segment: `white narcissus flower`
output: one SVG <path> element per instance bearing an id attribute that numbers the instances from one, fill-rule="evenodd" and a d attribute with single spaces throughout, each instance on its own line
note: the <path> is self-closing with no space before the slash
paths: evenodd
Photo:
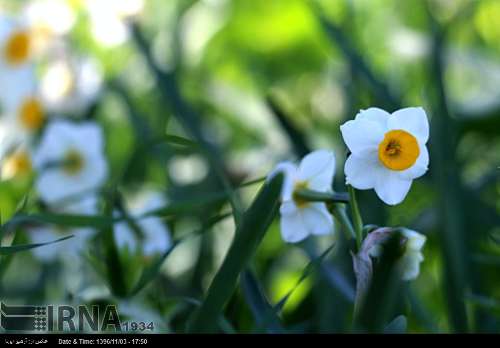
<path id="1" fill-rule="evenodd" d="M 98 189 L 106 180 L 108 173 L 108 168 L 104 153 L 104 141 L 101 128 L 96 124 L 91 122 L 79 123 L 72 123 L 61 119 L 50 124 L 44 132 L 43 137 L 33 156 L 33 162 L 38 174 L 36 186 L 41 198 L 47 203 L 52 204 L 66 198 Z"/>
<path id="2" fill-rule="evenodd" d="M 95 230 L 87 227 L 67 229 L 59 227 L 46 225 L 30 229 L 29 235 L 32 243 L 45 243 L 54 241 L 68 235 L 73 235 L 72 238 L 56 243 L 36 248 L 32 250 L 34 256 L 41 261 L 46 262 L 51 262 L 61 257 L 75 262 L 76 258 L 84 249 L 89 239 L 95 234 Z M 97 198 L 93 195 L 89 195 L 76 201 L 72 201 L 63 205 L 53 208 L 59 213 L 85 215 L 91 216 L 97 214 Z"/>
<path id="3" fill-rule="evenodd" d="M 412 107 L 399 110 L 391 114 L 379 108 L 370 108 L 359 113 L 354 120 L 348 121 L 340 127 L 345 142 L 351 153 L 345 164 L 346 183 L 358 189 L 374 189 L 381 200 L 390 205 L 394 205 L 402 202 L 409 191 L 413 180 L 425 174 L 428 168 L 429 156 L 426 146 L 429 136 L 429 125 L 425 111 L 419 107 Z"/>
<path id="4" fill-rule="evenodd" d="M 106 47 L 111 47 L 122 44 L 129 37 L 129 29 L 126 24 L 126 20 L 137 16 L 142 12 L 144 5 L 144 0 L 108 0 L 104 1 L 94 0 L 87 0 L 84 4 L 89 14 L 92 35 L 100 44 Z"/>
<path id="5" fill-rule="evenodd" d="M 101 66 L 97 60 L 87 57 L 74 56 L 73 54 L 65 52 L 48 63 L 40 82 L 40 93 L 47 108 L 54 113 L 77 113 L 81 112 L 87 108 L 94 102 L 101 89 L 103 74 Z"/>
<path id="6" fill-rule="evenodd" d="M 308 189 L 320 192 L 329 192 L 331 189 L 335 168 L 335 158 L 333 153 L 325 150 L 319 150 L 311 153 L 304 157 L 298 167 L 290 162 L 285 162 L 278 164 L 274 171 L 270 174 L 270 178 L 279 172 L 283 172 L 284 176 L 282 195 L 282 203 L 280 208 L 281 218 L 281 231 L 282 237 L 285 242 L 294 243 L 300 242 L 310 235 L 325 235 L 333 232 L 333 219 L 324 202 L 307 202 L 294 195 L 295 189 Z"/>
<path id="7" fill-rule="evenodd" d="M 424 259 L 423 255 L 421 251 L 426 241 L 426 237 L 423 235 L 415 231 L 407 229 L 402 230 L 402 236 L 406 239 L 405 246 L 405 251 L 403 255 L 399 261 L 397 266 L 401 274 L 402 280 L 411 280 L 416 279 L 419 274 L 420 270 L 420 264 Z"/>
<path id="8" fill-rule="evenodd" d="M 23 147 L 21 147 L 6 155 L 1 166 L 0 173 L 0 179 L 5 180 L 11 179 L 17 177 L 24 177 L 32 172 L 32 166 L 31 155 L 27 149 Z"/>
<path id="9" fill-rule="evenodd" d="M 13 80 L 13 76 L 23 69 L 30 66 L 32 54 L 32 39 L 30 31 L 28 27 L 22 23 L 4 15 L 0 14 L 0 69 L 2 73 L 0 79 L 3 86 L 9 86 Z"/>
<path id="10" fill-rule="evenodd" d="M 401 237 L 403 238 L 404 248 L 404 253 L 397 262 L 396 267 L 401 276 L 402 279 L 407 281 L 416 279 L 418 277 L 420 269 L 420 264 L 424 259 L 423 255 L 421 251 L 426 241 L 426 236 L 423 235 L 413 230 L 404 228 L 401 232 Z M 383 243 L 374 245 L 369 251 L 369 255 L 373 257 L 380 257 L 382 253 Z"/>
<path id="11" fill-rule="evenodd" d="M 170 231 L 161 218 L 154 216 L 142 216 L 145 214 L 158 209 L 165 207 L 166 201 L 161 193 L 153 192 L 146 192 L 141 197 L 130 205 L 128 212 L 130 216 L 137 224 L 140 230 L 145 235 L 141 236 L 137 236 L 130 226 L 124 221 L 117 223 L 114 228 L 114 236 L 116 244 L 120 248 L 128 248 L 129 251 L 136 252 L 140 244 L 143 255 L 149 256 L 166 252 L 172 247 L 172 241 L 170 235 Z M 119 218 L 119 213 L 114 215 Z"/>
<path id="12" fill-rule="evenodd" d="M 18 75 L 19 79 L 10 84 L 10 88 L 0 95 L 1 105 L 4 114 L 2 120 L 2 126 L 7 127 L 14 137 L 22 143 L 27 140 L 33 135 L 40 130 L 46 120 L 44 107 L 41 96 L 38 91 L 35 74 L 32 69 L 23 69 Z"/>

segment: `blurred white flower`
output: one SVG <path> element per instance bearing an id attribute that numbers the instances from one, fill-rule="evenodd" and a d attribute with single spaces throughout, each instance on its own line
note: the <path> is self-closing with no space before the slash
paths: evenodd
<path id="1" fill-rule="evenodd" d="M 32 171 L 32 166 L 31 155 L 27 149 L 22 146 L 11 153 L 7 154 L 4 159 L 1 168 L 1 180 L 8 180 L 17 177 L 22 177 L 28 174 Z"/>
<path id="2" fill-rule="evenodd" d="M 139 245 L 143 254 L 149 256 L 159 253 L 164 253 L 172 247 L 172 242 L 169 230 L 161 218 L 153 216 L 142 216 L 146 213 L 165 207 L 166 201 L 161 193 L 153 192 L 149 192 L 143 194 L 140 198 L 131 204 L 128 210 L 130 216 L 136 223 L 140 230 L 145 235 L 141 236 L 137 236 L 135 231 L 131 228 L 127 222 L 123 221 L 116 224 L 114 228 L 114 235 L 116 244 L 120 248 L 128 248 L 129 251 L 136 252 Z"/>
<path id="3" fill-rule="evenodd" d="M 19 76 L 21 79 L 12 82 L 9 89 L 4 92 L 0 97 L 3 114 L 1 121 L 2 125 L 8 128 L 14 138 L 22 143 L 29 139 L 33 135 L 37 133 L 43 125 L 46 119 L 46 114 L 42 99 L 37 88 L 36 79 L 31 69 L 24 69 L 23 73 Z"/>
<path id="4" fill-rule="evenodd" d="M 32 243 L 47 243 L 61 238 L 67 235 L 73 235 L 72 238 L 56 243 L 36 248 L 32 250 L 35 257 L 44 262 L 51 262 L 59 258 L 63 258 L 75 262 L 78 256 L 85 248 L 89 239 L 95 234 L 95 230 L 91 228 L 80 228 L 66 229 L 59 227 L 46 225 L 30 229 L 29 235 Z M 59 213 L 86 215 L 92 216 L 97 214 L 97 198 L 93 194 L 80 199 L 72 201 L 55 209 Z"/>
<path id="5" fill-rule="evenodd" d="M 54 203 L 65 198 L 99 188 L 107 178 L 108 168 L 104 153 L 104 141 L 101 128 L 97 124 L 89 122 L 76 124 L 61 119 L 50 124 L 45 131 L 40 143 L 33 156 L 33 162 L 38 174 L 36 186 L 41 198 L 48 203 Z"/>
<path id="6" fill-rule="evenodd" d="M 0 14 L 0 88 L 3 94 L 11 94 L 10 90 L 16 90 L 18 86 L 23 84 L 28 74 L 32 73 L 32 60 L 33 52 L 32 37 L 29 28 L 22 22 Z"/>
<path id="7" fill-rule="evenodd" d="M 280 172 L 284 173 L 284 179 L 282 195 L 282 203 L 280 208 L 281 218 L 281 231 L 282 237 L 285 242 L 294 243 L 300 242 L 310 235 L 325 235 L 333 232 L 333 219 L 325 204 L 321 202 L 307 202 L 296 196 L 293 192 L 297 189 L 308 189 L 320 192 L 329 192 L 331 189 L 335 168 L 335 158 L 333 153 L 325 150 L 319 150 L 311 153 L 304 157 L 299 166 L 289 162 L 279 163 L 270 175 L 270 178 Z"/>
<path id="8" fill-rule="evenodd" d="M 63 35 L 68 33 L 74 25 L 76 18 L 74 11 L 67 0 L 33 0 L 28 2 L 24 8 L 22 14 L 26 21 L 35 32 L 40 31 L 40 34 L 53 35 Z"/>
<path id="9" fill-rule="evenodd" d="M 129 18 L 137 15 L 141 13 L 144 6 L 144 0 L 108 0 L 104 1 L 98 0 L 88 0 L 84 2 L 90 17 L 92 34 L 97 42 L 104 46 L 110 47 L 119 45 L 125 42 L 129 35 L 129 31 L 125 21 Z"/>
<path id="10" fill-rule="evenodd" d="M 77 57 L 68 57 L 64 58 L 59 58 L 49 63 L 41 79 L 41 94 L 44 102 L 49 110 L 55 113 L 73 113 L 82 111 L 90 105 L 95 99 L 100 91 L 102 83 L 102 70 L 98 62 L 91 58 Z"/>
<path id="11" fill-rule="evenodd" d="M 420 264 L 424 259 L 423 255 L 421 251 L 426 241 L 426 236 L 423 235 L 415 231 L 406 228 L 401 231 L 404 244 L 404 252 L 398 261 L 396 265 L 402 279 L 407 281 L 416 279 L 418 277 L 420 269 Z M 376 258 L 381 256 L 383 247 L 383 244 L 375 244 L 369 251 L 369 255 Z"/>
<path id="12" fill-rule="evenodd" d="M 406 239 L 405 246 L 405 251 L 402 257 L 398 262 L 398 267 L 400 271 L 403 280 L 411 280 L 416 279 L 419 274 L 420 268 L 420 264 L 424 259 L 423 255 L 421 251 L 426 241 L 426 237 L 423 235 L 415 231 L 407 229 L 404 229 L 402 233 L 403 237 Z"/>
<path id="13" fill-rule="evenodd" d="M 76 20 L 76 16 L 74 11 L 67 0 L 33 0 L 27 2 L 22 11 L 21 15 L 24 20 L 30 27 L 32 39 L 33 49 L 36 54 L 44 53 L 50 48 L 54 40 L 68 33 L 74 25 Z"/>
<path id="14" fill-rule="evenodd" d="M 25 66 L 30 62 L 32 50 L 32 39 L 30 31 L 27 25 L 22 22 L 1 14 L 0 15 L 0 65 L 3 70 L 14 70 Z"/>
<path id="15" fill-rule="evenodd" d="M 425 111 L 419 107 L 403 108 L 391 114 L 381 109 L 373 108 L 363 110 L 352 120 L 345 123 L 340 127 L 344 140 L 351 153 L 345 164 L 346 183 L 358 189 L 374 189 L 381 200 L 390 205 L 394 205 L 403 201 L 411 186 L 412 180 L 425 174 L 428 168 L 429 160 L 429 155 L 425 144 L 429 137 L 429 125 Z"/>

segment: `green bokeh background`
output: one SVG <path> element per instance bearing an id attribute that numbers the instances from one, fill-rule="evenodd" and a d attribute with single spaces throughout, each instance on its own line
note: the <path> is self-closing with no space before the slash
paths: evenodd
<path id="1" fill-rule="evenodd" d="M 169 78 L 175 77 L 175 91 L 197 116 L 197 125 L 217 148 L 232 186 L 266 175 L 279 160 L 298 159 L 306 149 L 333 148 L 338 159 L 334 189 L 345 192 L 343 168 L 346 152 L 338 126 L 361 110 L 374 105 L 392 111 L 405 106 L 423 106 L 431 120 L 430 171 L 415 182 L 404 202 L 396 207 L 385 206 L 372 191 L 361 191 L 358 196 L 365 223 L 387 226 L 407 226 L 428 236 L 419 278 L 405 286 L 396 310 L 408 319 L 407 332 L 500 332 L 500 178 L 500 28 L 497 21 L 500 15 L 500 2 L 495 0 L 428 1 L 364 0 L 347 1 L 267 0 L 146 0 L 144 11 L 135 25 L 145 39 L 154 65 Z M 104 87 L 94 105 L 82 114 L 104 126 L 111 182 L 116 182 L 125 196 L 147 186 L 163 191 L 171 202 L 202 200 L 207 194 L 222 191 L 202 150 L 168 143 L 145 147 L 146 140 L 170 134 L 195 140 L 179 121 L 178 108 L 164 94 L 133 33 L 122 46 L 104 48 L 91 36 L 89 19 L 77 1 L 72 1 L 78 20 L 67 38 L 74 52 L 98 58 L 104 69 Z M 136 308 L 136 314 L 156 321 L 160 332 L 182 332 L 195 306 L 188 299 L 202 299 L 225 254 L 234 233 L 234 223 L 230 217 L 199 236 L 186 239 L 167 258 L 153 281 L 135 296 L 123 300 L 109 293 L 98 269 L 104 262 L 91 244 L 84 255 L 85 271 L 83 284 L 76 289 L 67 284 L 63 263 L 41 264 L 28 252 L 16 253 L 1 275 L 1 299 L 13 303 L 115 303 Z M 283 326 L 292 332 L 350 332 L 353 306 L 336 285 L 338 273 L 351 290 L 354 285 L 352 266 L 341 234 L 311 239 L 302 245 L 287 245 L 281 240 L 277 218 L 250 263 L 268 301 L 275 305 L 296 285 L 309 261 L 337 240 L 337 248 L 323 261 L 326 271 L 317 267 L 294 291 L 280 315 Z M 231 209 L 227 201 L 198 208 L 194 207 L 166 219 L 175 240 L 201 227 L 208 217 Z M 265 332 L 270 330 L 258 325 L 247 296 L 239 286 L 225 308 L 224 316 L 232 330 L 239 332 Z M 0 182 L 0 207 L 3 222 L 9 219 L 27 192 L 31 190 L 30 211 L 43 211 L 31 187 L 31 177 Z M 153 261 L 124 253 L 120 256 L 130 283 Z M 260 184 L 239 189 L 245 207 L 250 204 Z M 19 1 L 2 1 L 10 9 L 15 10 Z M 16 233 L 19 242 L 27 241 L 25 230 Z M 270 104 L 282 112 L 279 118 Z M 284 124 L 298 131 L 295 135 Z"/>

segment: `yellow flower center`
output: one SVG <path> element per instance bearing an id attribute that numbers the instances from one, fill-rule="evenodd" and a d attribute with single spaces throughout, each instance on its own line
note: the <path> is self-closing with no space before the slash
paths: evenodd
<path id="1" fill-rule="evenodd" d="M 2 175 L 6 178 L 12 178 L 18 176 L 27 174 L 31 171 L 32 167 L 31 161 L 30 157 L 28 153 L 24 151 L 20 151 L 11 155 L 5 159 L 4 165 L 2 169 Z"/>
<path id="2" fill-rule="evenodd" d="M 29 55 L 30 51 L 30 37 L 28 32 L 24 31 L 19 31 L 14 33 L 8 38 L 6 43 L 4 47 L 4 54 L 6 59 L 9 63 L 13 65 L 17 65 L 22 63 L 26 61 Z"/>
<path id="3" fill-rule="evenodd" d="M 308 182 L 306 181 L 297 181 L 294 186 L 293 195 L 293 199 L 295 203 L 298 208 L 302 209 L 308 206 L 309 202 L 305 200 L 300 197 L 295 193 L 297 190 L 306 189 L 308 188 Z"/>
<path id="4" fill-rule="evenodd" d="M 384 166 L 392 170 L 401 171 L 410 168 L 416 161 L 420 152 L 417 140 L 413 135 L 403 130 L 391 130 L 385 134 L 383 141 L 379 144 L 378 153 L 380 161 L 382 162 Z"/>
<path id="5" fill-rule="evenodd" d="M 72 149 L 67 152 L 63 161 L 63 168 L 67 173 L 71 175 L 75 175 L 79 173 L 82 169 L 84 165 L 84 159 L 80 152 L 77 151 Z"/>
<path id="6" fill-rule="evenodd" d="M 23 126 L 30 131 L 35 131 L 39 129 L 42 125 L 45 119 L 45 117 L 42 106 L 38 99 L 34 98 L 29 98 L 24 101 L 20 107 L 19 114 L 20 119 Z"/>

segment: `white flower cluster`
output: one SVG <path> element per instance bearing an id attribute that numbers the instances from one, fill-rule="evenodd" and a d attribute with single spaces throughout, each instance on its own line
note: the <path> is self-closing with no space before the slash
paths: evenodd
<path id="1" fill-rule="evenodd" d="M 99 90 L 101 78 L 99 70 L 90 59 L 77 59 L 68 52 L 64 37 L 74 23 L 65 1 L 51 0 L 41 0 L 30 3 L 20 18 L 12 18 L 4 14 L 0 15 L 0 85 L 2 92 L 0 96 L 0 135 L 2 139 L 0 154 L 2 158 L 2 179 L 13 179 L 34 173 L 36 192 L 49 211 L 63 214 L 98 215 L 98 193 L 108 179 L 109 169 L 105 154 L 105 138 L 100 125 L 93 121 L 80 120 L 67 117 L 65 113 L 78 114 L 90 106 Z M 34 243 L 49 242 L 61 237 L 61 233 L 72 233 L 75 237 L 65 242 L 34 250 L 34 255 L 44 261 L 52 261 L 59 257 L 75 256 L 82 250 L 86 243 L 96 232 L 90 228 L 74 229 L 70 231 L 51 226 L 31 228 L 30 237 Z M 166 251 L 171 245 L 169 231 L 160 219 L 154 217 L 138 220 L 145 236 L 137 240 L 130 236 L 130 231 L 125 223 L 117 223 L 115 231 L 118 246 L 124 245 L 118 241 L 126 239 L 128 249 L 141 245 L 141 254 L 149 255 Z M 48 9 L 66 16 L 65 27 L 50 27 L 51 20 L 41 15 Z M 164 203 L 158 193 L 150 193 L 145 199 L 145 208 L 158 208 Z M 43 45 L 40 45 L 40 26 L 45 27 Z M 46 73 L 39 78 L 38 73 L 42 64 Z M 145 212 L 141 209 L 134 213 L 141 214 Z"/>
<path id="2" fill-rule="evenodd" d="M 399 110 L 392 114 L 377 108 L 362 110 L 354 119 L 343 124 L 340 128 L 344 140 L 350 152 L 344 167 L 346 178 L 346 184 L 361 190 L 374 189 L 379 198 L 388 205 L 400 204 L 409 192 L 413 180 L 425 174 L 428 168 L 429 156 L 426 146 L 429 136 L 429 125 L 425 111 L 421 108 L 412 107 Z M 284 173 L 284 186 L 282 194 L 281 215 L 281 233 L 284 241 L 292 243 L 300 242 L 310 235 L 322 235 L 334 232 L 333 219 L 324 202 L 309 202 L 295 193 L 302 189 L 307 189 L 321 193 L 331 193 L 335 169 L 335 157 L 333 153 L 325 150 L 319 150 L 305 156 L 298 167 L 289 162 L 280 163 L 269 176 L 273 176 L 278 172 Z M 419 272 L 419 265 L 423 258 L 421 250 L 425 242 L 425 237 L 414 231 L 406 230 L 406 250 L 399 263 L 404 280 L 415 279 Z"/>

